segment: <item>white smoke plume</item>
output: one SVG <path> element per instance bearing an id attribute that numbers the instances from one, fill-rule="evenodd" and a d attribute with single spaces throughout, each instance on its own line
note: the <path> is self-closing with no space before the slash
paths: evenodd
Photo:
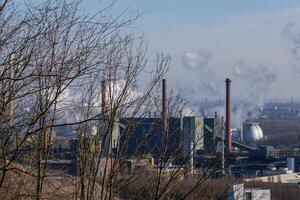
<path id="1" fill-rule="evenodd" d="M 198 108 L 196 107 L 189 106 L 185 106 L 182 111 L 182 115 L 185 116 L 192 116 L 197 115 L 198 111 Z"/>
<path id="2" fill-rule="evenodd" d="M 61 121 L 63 122 L 72 123 L 82 119 L 80 110 L 87 108 L 88 106 L 92 107 L 91 115 L 97 115 L 101 113 L 101 101 L 102 103 L 101 96 L 102 98 L 101 91 L 102 93 L 100 85 L 98 88 L 97 86 L 91 95 L 86 88 L 78 87 L 74 87 L 68 88 L 59 96 L 57 108 L 63 112 L 60 112 Z M 125 81 L 120 80 L 120 81 L 112 83 L 106 86 L 107 104 L 109 105 L 121 96 L 123 91 L 126 84 Z M 122 104 L 130 104 L 139 98 L 140 98 L 144 95 L 139 92 L 134 88 L 127 88 L 126 93 L 123 99 Z"/>
<path id="3" fill-rule="evenodd" d="M 294 59 L 294 63 L 292 63 L 292 67 L 295 72 L 300 73 L 300 29 L 296 27 L 297 26 L 293 23 L 291 22 L 286 25 L 285 26 L 282 33 L 282 37 L 287 41 L 289 50 L 292 55 Z"/>
<path id="4" fill-rule="evenodd" d="M 232 68 L 232 71 L 234 84 L 239 85 L 243 88 L 236 99 L 233 103 L 233 113 L 232 118 L 234 127 L 240 127 L 244 121 L 258 117 L 258 107 L 262 106 L 264 102 L 265 96 L 268 92 L 272 83 L 276 81 L 277 77 L 277 71 L 276 67 L 271 67 L 263 65 L 252 66 L 241 60 L 237 60 Z M 181 59 L 182 64 L 186 69 L 195 71 L 199 76 L 197 83 L 191 83 L 178 81 L 176 85 L 182 89 L 182 93 L 189 101 L 189 105 L 195 110 L 206 116 L 214 116 L 215 111 L 220 116 L 225 116 L 225 104 L 215 104 L 215 106 L 209 106 L 203 105 L 204 109 L 198 104 L 206 98 L 213 99 L 225 99 L 221 97 L 225 86 L 224 82 L 216 79 L 214 69 L 209 66 L 209 64 L 213 56 L 211 52 L 207 50 L 201 50 L 197 52 L 193 52 L 185 51 Z M 299 48 L 296 52 L 300 51 L 300 35 L 299 38 Z"/>
<path id="5" fill-rule="evenodd" d="M 268 85 L 273 82 L 276 81 L 277 76 L 275 67 L 269 67 L 261 65 L 257 66 L 252 66 L 248 65 L 242 60 L 237 60 L 235 63 L 232 71 L 234 76 L 239 77 L 253 83 L 261 83 L 267 85 Z"/>
<path id="6" fill-rule="evenodd" d="M 277 77 L 277 71 L 276 67 L 270 67 L 262 65 L 254 66 L 247 64 L 242 60 L 237 60 L 234 64 L 232 71 L 233 75 L 237 78 L 238 81 L 242 82 L 243 87 L 244 87 L 243 91 L 247 91 L 247 94 L 242 96 L 242 99 L 259 104 L 263 103 L 263 100 L 264 96 L 269 89 L 270 85 L 271 84 L 276 81 Z"/>
<path id="7" fill-rule="evenodd" d="M 258 107 L 255 102 L 252 102 L 248 103 L 242 100 L 239 100 L 239 102 L 235 102 L 233 106 L 232 115 L 232 124 L 234 128 L 238 128 L 241 127 L 244 122 L 248 120 L 257 118 L 259 114 L 258 109 Z"/>
<path id="8" fill-rule="evenodd" d="M 200 50 L 197 52 L 192 52 L 188 51 L 184 52 L 182 56 L 181 61 L 184 67 L 194 70 L 199 70 L 207 66 L 212 58 L 212 54 L 210 51 L 204 50 Z"/>
<path id="9" fill-rule="evenodd" d="M 222 116 L 225 117 L 225 106 L 223 105 L 224 106 L 219 105 L 219 106 L 212 107 L 210 108 L 206 108 L 204 112 L 204 116 L 206 116 L 213 117 L 215 114 L 216 112 L 218 116 Z"/>
<path id="10" fill-rule="evenodd" d="M 262 65 L 254 66 L 247 64 L 242 60 L 237 60 L 234 64 L 232 69 L 232 73 L 239 85 L 243 86 L 243 89 L 238 97 L 239 101 L 234 103 L 236 104 L 233 107 L 233 125 L 236 127 L 240 127 L 243 121 L 257 117 L 258 113 L 258 107 L 262 106 L 265 100 L 265 96 L 268 92 L 272 83 L 276 81 L 277 77 L 277 71 L 275 67 L 270 67 Z"/>
<path id="11" fill-rule="evenodd" d="M 202 102 L 207 98 L 216 100 L 220 98 L 221 93 L 220 88 L 220 82 L 216 80 L 214 71 L 209 65 L 213 57 L 212 53 L 208 50 L 201 49 L 201 50 L 195 52 L 191 51 L 185 51 L 181 58 L 182 66 L 187 70 L 191 70 L 195 73 L 197 73 L 198 77 L 197 82 L 191 82 L 187 81 L 183 82 L 181 81 L 177 81 L 176 86 L 182 89 L 182 95 L 187 99 L 190 107 L 189 110 L 193 110 L 192 114 L 196 115 L 200 115 L 201 114 L 210 116 L 210 115 L 214 116 L 214 112 L 218 110 L 208 108 L 205 110 L 201 107 L 200 102 Z"/>
<path id="12" fill-rule="evenodd" d="M 183 89 L 184 96 L 191 97 L 195 97 L 196 94 L 198 103 L 200 98 L 199 93 L 203 98 L 204 96 L 213 97 L 219 96 L 220 93 L 218 81 L 216 81 L 213 69 L 209 68 L 209 64 L 212 58 L 212 54 L 210 51 L 206 50 L 200 50 L 196 52 L 194 52 L 188 51 L 184 52 L 181 59 L 182 65 L 186 68 L 190 70 L 197 70 L 197 73 L 199 78 L 195 84 L 195 82 L 189 83 L 183 83 L 180 81 L 176 82 L 178 86 Z M 193 98 L 188 98 L 191 99 Z"/>

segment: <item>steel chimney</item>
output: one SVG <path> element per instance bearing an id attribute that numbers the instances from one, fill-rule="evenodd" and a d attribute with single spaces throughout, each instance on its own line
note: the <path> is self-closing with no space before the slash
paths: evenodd
<path id="1" fill-rule="evenodd" d="M 231 127 L 231 81 L 228 77 L 225 82 L 226 82 L 226 145 L 227 153 L 231 153 L 232 149 L 232 144 Z"/>

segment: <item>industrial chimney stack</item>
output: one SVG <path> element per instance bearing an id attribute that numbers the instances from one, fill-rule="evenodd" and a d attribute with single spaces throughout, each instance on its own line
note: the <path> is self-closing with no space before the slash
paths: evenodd
<path id="1" fill-rule="evenodd" d="M 101 82 L 101 90 L 102 98 L 101 96 L 102 103 L 101 107 L 102 115 L 103 116 L 107 115 L 107 111 L 106 98 L 106 81 L 104 80 L 102 81 Z"/>
<path id="2" fill-rule="evenodd" d="M 167 117 L 168 115 L 168 110 L 167 89 L 167 83 L 166 79 L 163 79 L 162 86 L 162 115 L 163 131 L 165 136 L 166 136 L 168 127 Z"/>
<path id="3" fill-rule="evenodd" d="M 231 153 L 232 149 L 232 144 L 231 127 L 231 81 L 228 77 L 225 82 L 226 82 L 226 145 L 227 153 Z"/>

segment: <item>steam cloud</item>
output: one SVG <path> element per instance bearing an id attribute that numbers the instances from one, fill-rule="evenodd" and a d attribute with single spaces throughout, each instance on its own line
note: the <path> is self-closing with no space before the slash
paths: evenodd
<path id="1" fill-rule="evenodd" d="M 86 95 L 87 88 L 77 87 L 69 88 L 64 91 L 58 100 L 57 108 L 64 111 L 60 113 L 61 117 L 61 121 L 71 123 L 81 120 L 82 116 L 80 116 L 80 110 L 86 108 L 90 103 L 93 108 L 91 111 L 91 115 L 98 115 L 101 111 L 101 90 L 99 90 L 100 86 L 95 89 L 92 96 Z M 109 87 L 110 89 L 107 88 L 107 105 L 114 101 L 120 97 L 124 89 L 126 83 L 122 79 L 117 82 L 111 83 Z M 129 88 L 123 100 L 124 104 L 128 104 L 135 101 L 143 96 L 142 92 L 138 92 L 135 88 Z M 128 108 L 127 111 L 130 112 L 130 108 Z"/>
<path id="2" fill-rule="evenodd" d="M 182 93 L 184 97 L 186 97 L 189 101 L 189 105 L 194 112 L 193 113 L 199 114 L 201 109 L 199 103 L 206 98 L 215 99 L 220 99 L 220 83 L 216 80 L 214 70 L 210 68 L 209 64 L 213 57 L 212 53 L 208 50 L 203 50 L 203 49 L 196 52 L 188 51 L 184 52 L 181 58 L 182 66 L 186 69 L 191 70 L 197 72 L 199 79 L 197 79 L 197 83 L 185 81 L 186 82 L 177 81 L 177 86 L 182 89 Z M 209 108 L 205 110 L 208 111 L 203 114 L 210 114 L 214 115 L 215 109 L 211 113 Z"/>
<path id="3" fill-rule="evenodd" d="M 276 81 L 277 76 L 275 67 L 269 67 L 261 65 L 257 66 L 252 66 L 248 65 L 242 60 L 237 60 L 234 65 L 233 69 L 232 70 L 234 76 L 239 77 L 243 79 L 248 81 L 251 85 L 252 84 L 267 86 L 273 82 Z"/>
<path id="4" fill-rule="evenodd" d="M 197 72 L 199 79 L 197 80 L 197 84 L 193 83 L 183 83 L 180 81 L 177 82 L 177 85 L 181 88 L 183 88 L 184 96 L 190 97 L 192 97 L 188 99 L 194 99 L 198 102 L 200 97 L 198 96 L 199 94 L 211 97 L 214 97 L 219 96 L 220 92 L 218 83 L 215 79 L 214 71 L 208 67 L 209 64 L 212 58 L 212 54 L 210 51 L 206 50 L 200 50 L 196 52 L 193 52 L 187 51 L 183 53 L 181 60 L 183 67 L 184 67 L 191 70 L 197 70 Z M 197 95 L 196 100 L 195 98 Z"/>
<path id="5" fill-rule="evenodd" d="M 295 59 L 293 64 L 292 65 L 294 71 L 298 73 L 300 73 L 300 34 L 300 30 L 296 27 L 294 23 L 291 22 L 286 25 L 285 26 L 282 33 L 282 37 L 288 42 L 288 46 L 289 50 L 293 57 Z"/>
<path id="6" fill-rule="evenodd" d="M 271 84 L 276 81 L 277 77 L 277 71 L 275 67 L 270 67 L 262 65 L 254 66 L 247 64 L 242 60 L 237 60 L 234 64 L 232 71 L 233 76 L 243 85 L 243 92 L 239 97 L 240 100 L 234 105 L 233 110 L 233 125 L 238 128 L 245 120 L 257 117 L 258 113 L 258 107 L 262 106 L 264 102 L 264 97 L 266 93 L 268 93 L 270 85 Z"/>
<path id="7" fill-rule="evenodd" d="M 244 121 L 257 117 L 258 113 L 258 107 L 263 106 L 265 95 L 269 90 L 271 84 L 277 80 L 277 68 L 263 65 L 252 66 L 241 60 L 236 60 L 232 68 L 232 72 L 235 82 L 243 87 L 243 89 L 238 97 L 238 101 L 234 102 L 232 119 L 234 127 L 240 127 Z M 187 51 L 183 53 L 181 61 L 184 68 L 195 71 L 199 74 L 199 78 L 196 84 L 178 81 L 176 85 L 182 89 L 182 94 L 191 102 L 189 102 L 192 109 L 187 110 L 202 111 L 205 116 L 213 116 L 216 111 L 223 116 L 225 115 L 225 106 L 218 103 L 214 105 L 204 105 L 205 109 L 204 111 L 198 104 L 206 97 L 213 99 L 219 99 L 221 96 L 221 89 L 225 82 L 218 81 L 215 77 L 215 73 L 213 68 L 210 68 L 209 64 L 212 58 L 212 53 L 207 50 L 201 50 L 197 52 L 191 52 Z M 299 60 L 300 58 L 300 32 L 298 37 L 299 47 L 294 48 L 293 52 L 299 53 Z"/>
<path id="8" fill-rule="evenodd" d="M 210 51 L 204 50 L 200 50 L 197 52 L 191 52 L 187 51 L 183 53 L 181 60 L 182 63 L 184 67 L 195 70 L 200 69 L 207 66 L 212 58 L 212 54 Z"/>

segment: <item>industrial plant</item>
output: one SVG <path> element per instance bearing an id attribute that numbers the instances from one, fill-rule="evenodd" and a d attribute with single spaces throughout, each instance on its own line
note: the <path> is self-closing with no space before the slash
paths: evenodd
<path id="1" fill-rule="evenodd" d="M 87 141 L 94 144 L 93 149 L 103 147 L 103 155 L 112 160 L 121 155 L 127 160 L 127 169 L 128 173 L 132 173 L 136 168 L 136 161 L 140 167 L 147 166 L 148 170 L 155 171 L 162 161 L 170 163 L 167 165 L 172 168 L 182 168 L 185 174 L 195 175 L 213 167 L 216 168 L 215 178 L 221 177 L 230 174 L 247 182 L 252 181 L 273 182 L 288 183 L 297 185 L 300 181 L 300 150 L 297 148 L 284 148 L 277 146 L 265 145 L 264 141 L 269 138 L 264 133 L 263 129 L 260 125 L 259 121 L 265 118 L 267 108 L 259 108 L 261 117 L 253 121 L 249 120 L 243 122 L 242 126 L 238 128 L 232 126 L 232 108 L 231 85 L 232 83 L 230 79 L 225 79 L 226 99 L 225 108 L 226 112 L 224 117 L 215 112 L 214 116 L 209 117 L 197 116 L 184 116 L 181 112 L 179 116 L 170 116 L 168 111 L 169 107 L 168 102 L 167 82 L 165 78 L 162 83 L 162 87 L 161 116 L 153 112 L 147 116 L 139 118 L 124 118 L 118 119 L 111 125 L 105 123 L 107 109 L 105 99 L 105 81 L 102 81 L 102 116 L 96 125 L 95 134 L 91 134 L 91 140 Z M 70 162 L 48 162 L 49 167 L 61 165 L 69 168 L 69 173 L 76 175 L 76 153 L 78 148 L 77 133 L 75 130 L 73 138 L 67 134 L 63 136 L 69 139 L 71 152 L 69 156 Z M 111 137 L 109 141 L 104 135 L 107 126 L 112 126 Z M 273 115 L 270 111 L 268 115 Z"/>
<path id="2" fill-rule="evenodd" d="M 300 19 L 300 1 L 178 1 L 104 0 L 31 0 L 17 1 L 1 0 L 0 6 L 0 199 L 10 199 L 123 200 L 174 200 L 178 199 L 195 200 L 265 200 L 300 199 L 300 97 L 297 92 L 297 85 L 300 81 L 300 27 L 296 22 Z"/>

